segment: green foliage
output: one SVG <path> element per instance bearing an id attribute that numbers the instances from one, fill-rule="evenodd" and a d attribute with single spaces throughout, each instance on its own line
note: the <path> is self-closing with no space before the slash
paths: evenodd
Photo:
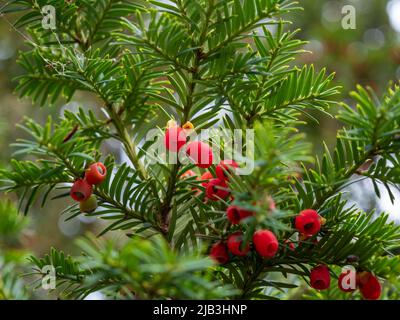
<path id="1" fill-rule="evenodd" d="M 394 196 L 389 187 L 398 184 L 398 158 L 396 154 L 399 147 L 398 137 L 399 123 L 399 105 L 400 90 L 396 85 L 393 89 L 389 89 L 388 94 L 383 97 L 381 103 L 372 92 L 369 93 L 359 86 L 358 91 L 351 94 L 357 101 L 356 110 L 344 104 L 344 109 L 337 117 L 347 125 L 338 133 L 336 149 L 331 153 L 326 146 L 326 150 L 322 157 L 316 160 L 317 164 L 315 169 L 305 171 L 306 175 L 303 181 L 296 181 L 294 188 L 294 199 L 297 208 L 304 207 L 319 207 L 330 197 L 355 181 L 350 179 L 355 173 L 363 178 L 368 178 L 372 179 L 377 195 L 381 196 L 376 183 L 383 183 L 389 193 L 391 200 L 394 201 Z M 362 169 L 362 165 L 367 165 L 367 170 Z"/>
<path id="2" fill-rule="evenodd" d="M 21 280 L 20 275 L 15 272 L 18 269 L 16 265 L 10 262 L 6 263 L 3 260 L 3 258 L 0 254 L 0 300 L 4 300 L 17 299 L 19 300 L 23 299 L 27 299 L 29 296 L 27 291 L 26 284 Z"/>
<path id="3" fill-rule="evenodd" d="M 8 200 L 2 199 L 0 202 L 0 300 L 17 299 L 27 299 L 29 295 L 25 282 L 21 279 L 20 274 L 24 269 L 26 262 L 27 252 L 26 252 L 19 247 L 21 247 L 19 238 L 28 221 L 18 214 L 18 212 L 14 205 Z"/>
<path id="4" fill-rule="evenodd" d="M 83 252 L 81 257 L 74 259 L 53 248 L 50 253 L 40 260 L 32 256 L 31 260 L 35 265 L 37 274 L 42 276 L 43 267 L 51 265 L 56 270 L 57 284 L 57 290 L 60 290 L 61 297 L 82 299 L 92 292 L 101 291 L 111 298 L 126 299 L 130 298 L 151 299 L 169 297 L 173 297 L 177 299 L 215 299 L 230 296 L 234 291 L 227 286 L 222 286 L 217 282 L 212 280 L 208 269 L 213 264 L 211 260 L 194 254 L 182 256 L 171 250 L 165 240 L 158 237 L 151 240 L 144 240 L 136 238 L 131 239 L 120 248 L 115 248 L 115 244 L 108 242 L 102 242 L 92 239 L 80 240 L 79 245 Z"/>
<path id="5" fill-rule="evenodd" d="M 297 31 L 291 31 L 283 15 L 298 9 L 296 2 L 284 0 L 173 0 L 165 4 L 158 1 L 76 1 L 64 8 L 63 1 L 45 1 L 55 6 L 57 13 L 57 29 L 48 31 L 42 28 L 40 22 L 42 1 L 11 1 L 3 12 L 21 11 L 22 15 L 16 23 L 16 27 L 25 27 L 35 42 L 32 49 L 21 54 L 20 63 L 25 72 L 17 79 L 19 93 L 42 105 L 54 105 L 62 95 L 69 101 L 77 91 L 89 92 L 99 99 L 103 113 L 81 109 L 75 113 L 67 111 L 61 119 L 49 119 L 43 127 L 29 118 L 21 127 L 30 137 L 16 142 L 18 160 L 12 160 L 9 170 L 0 170 L 3 191 L 18 191 L 26 214 L 39 198 L 42 205 L 51 199 L 68 196 L 69 184 L 82 175 L 87 164 L 102 159 L 109 173 L 105 182 L 93 189 L 100 207 L 90 215 L 107 220 L 108 224 L 101 234 L 111 231 L 122 231 L 129 237 L 121 247 L 109 242 L 79 242 L 85 255 L 74 259 L 55 249 L 41 260 L 31 256 L 39 282 L 44 276 L 42 268 L 47 265 L 55 266 L 60 296 L 67 298 L 83 298 L 93 292 L 100 291 L 113 298 L 219 298 L 231 296 L 248 299 L 272 299 L 283 296 L 273 290 L 278 289 L 285 292 L 298 286 L 290 282 L 294 275 L 307 280 L 311 266 L 325 263 L 334 268 L 346 265 L 348 255 L 358 255 L 358 268 L 372 271 L 381 277 L 390 279 L 398 274 L 399 227 L 390 222 L 385 213 L 365 212 L 347 205 L 344 189 L 359 179 L 372 179 L 374 185 L 384 184 L 393 200 L 391 188 L 398 183 L 399 146 L 400 88 L 394 85 L 379 101 L 373 93 L 360 87 L 352 96 L 357 104 L 356 109 L 343 104 L 339 118 L 345 125 L 338 133 L 335 150 L 324 149 L 322 156 L 311 157 L 311 147 L 297 127 L 306 120 L 316 122 L 315 111 L 331 116 L 330 110 L 340 89 L 332 84 L 334 75 L 310 66 L 297 66 L 295 60 L 305 42 L 295 38 Z M 172 117 L 181 124 L 191 120 L 197 130 L 218 125 L 228 130 L 255 129 L 254 171 L 251 175 L 232 177 L 228 186 L 234 197 L 233 203 L 253 211 L 257 214 L 235 227 L 226 222 L 225 213 L 229 200 L 217 202 L 205 201 L 204 188 L 195 177 L 182 179 L 181 175 L 192 168 L 199 177 L 204 171 L 190 165 L 145 162 L 153 142 L 141 143 L 148 130 L 162 126 Z M 263 260 L 254 251 L 244 258 L 234 257 L 225 266 L 212 266 L 210 259 L 201 258 L 210 242 L 225 240 L 233 231 L 242 230 L 248 243 L 256 228 L 270 228 L 279 238 L 282 248 L 273 259 Z M 315 208 L 327 221 L 318 235 L 303 242 L 292 228 L 292 217 L 305 208 Z M 116 163 L 112 155 L 101 157 L 98 150 L 109 137 L 121 142 L 129 163 Z M 82 214 L 75 203 L 63 211 L 68 220 Z M 287 238 L 297 245 L 296 252 L 288 251 Z M 271 197 L 275 201 L 277 209 L 271 208 Z M 30 155 L 29 162 L 21 156 Z"/>
<path id="6" fill-rule="evenodd" d="M 0 203 L 0 238 L 1 242 L 13 241 L 20 233 L 27 223 L 27 220 L 20 216 L 17 210 L 13 204 L 8 200 L 2 200 Z"/>

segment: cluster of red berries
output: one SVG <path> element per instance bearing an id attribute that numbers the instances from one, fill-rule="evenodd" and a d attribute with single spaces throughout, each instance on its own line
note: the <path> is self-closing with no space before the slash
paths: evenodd
<path id="1" fill-rule="evenodd" d="M 103 163 L 99 162 L 92 164 L 86 169 L 85 174 L 83 179 L 77 179 L 72 186 L 70 191 L 70 195 L 72 199 L 80 203 L 80 210 L 83 212 L 90 212 L 94 211 L 97 207 L 97 200 L 93 193 L 93 185 L 98 185 L 102 183 L 105 179 L 107 174 L 107 170 Z"/>
<path id="2" fill-rule="evenodd" d="M 228 260 L 228 250 L 233 254 L 237 256 L 246 256 L 250 249 L 250 245 L 248 243 L 244 248 L 242 244 L 243 236 L 240 231 L 232 234 L 227 239 L 227 249 L 222 241 L 213 245 L 210 252 L 210 256 L 220 263 L 226 263 Z M 253 235 L 253 244 L 256 251 L 259 255 L 265 258 L 272 258 L 277 253 L 279 246 L 276 236 L 270 230 L 258 230 Z M 322 219 L 315 210 L 304 210 L 296 217 L 295 222 L 296 229 L 303 235 L 307 237 L 313 236 L 320 231 Z M 233 224 L 238 224 L 243 220 L 255 214 L 253 212 L 233 205 L 229 205 L 226 211 L 228 220 Z M 290 251 L 295 249 L 294 244 L 288 240 L 284 243 L 289 247 Z M 275 207 L 273 201 L 269 206 L 272 211 Z"/>
<path id="3" fill-rule="evenodd" d="M 208 200 L 215 201 L 226 199 L 230 194 L 227 183 L 239 164 L 232 160 L 223 160 L 216 167 L 216 178 L 208 170 L 197 179 L 202 181 L 201 185 L 205 188 L 205 193 Z M 220 241 L 212 245 L 209 254 L 212 259 L 221 265 L 229 262 L 229 253 L 241 257 L 246 256 L 250 251 L 250 243 L 243 244 L 244 236 L 240 230 L 228 235 L 226 242 Z M 310 209 L 302 210 L 295 218 L 294 227 L 299 233 L 299 239 L 306 240 L 318 234 L 326 221 L 317 211 Z M 256 251 L 262 258 L 273 258 L 279 250 L 279 243 L 274 233 L 264 229 L 253 232 L 252 243 Z M 187 144 L 186 153 L 199 168 L 207 168 L 212 165 L 213 155 L 211 148 L 205 142 L 194 141 Z M 165 144 L 168 151 L 178 152 L 187 143 L 187 129 L 194 129 L 190 122 L 179 128 L 174 122 L 167 129 L 165 137 Z M 381 287 L 376 277 L 367 272 L 357 273 L 357 286 L 365 299 L 378 299 L 381 293 Z M 328 266 L 320 265 L 312 269 L 310 276 L 310 282 L 312 287 L 319 290 L 330 288 L 330 272 Z M 235 205 L 229 205 L 226 210 L 227 219 L 235 226 L 245 219 L 253 216 L 254 212 Z M 341 284 L 345 274 L 340 274 L 338 284 L 339 288 L 346 292 L 351 292 L 356 289 L 345 289 Z M 194 171 L 188 170 L 180 178 L 185 178 L 197 175 Z M 287 239 L 285 243 L 290 250 L 295 251 L 295 245 Z M 275 205 L 271 198 L 270 210 L 275 209 Z"/>
<path id="4" fill-rule="evenodd" d="M 229 260 L 229 252 L 237 256 L 246 256 L 250 250 L 250 244 L 243 245 L 243 234 L 239 231 L 228 236 L 227 245 L 222 241 L 214 244 L 211 248 L 210 253 L 210 257 L 220 264 L 226 264 Z M 301 239 L 307 239 L 317 234 L 326 221 L 315 210 L 307 209 L 299 213 L 295 219 L 295 228 L 299 231 Z M 272 232 L 268 230 L 258 230 L 253 235 L 253 244 L 257 253 L 264 258 L 271 258 L 277 253 L 279 246 L 278 240 Z M 356 285 L 365 299 L 374 300 L 378 299 L 381 294 L 381 286 L 377 278 L 371 272 L 361 272 L 357 274 Z M 324 290 L 330 287 L 331 280 L 329 268 L 324 265 L 319 265 L 311 270 L 310 277 L 310 283 L 313 288 L 320 290 Z M 232 205 L 227 208 L 227 217 L 232 224 L 238 224 L 244 219 L 253 215 L 253 212 Z M 340 275 L 338 281 L 338 287 L 345 292 L 352 292 L 356 289 L 348 289 L 343 287 L 343 280 L 347 272 Z M 294 244 L 288 240 L 284 241 L 290 250 L 295 250 Z"/>
<path id="5" fill-rule="evenodd" d="M 295 219 L 295 227 L 301 235 L 301 239 L 307 239 L 315 235 L 320 231 L 321 227 L 325 224 L 326 220 L 317 213 L 317 211 L 311 209 L 307 209 L 299 213 Z M 379 298 L 381 293 L 381 287 L 377 278 L 371 272 L 361 272 L 356 274 L 356 287 L 359 288 L 362 295 L 365 299 L 375 300 Z M 330 272 L 328 267 L 324 265 L 319 265 L 311 270 L 310 277 L 310 283 L 313 288 L 320 290 L 324 290 L 330 288 Z M 345 292 L 352 292 L 356 290 L 355 288 L 345 288 L 343 285 L 344 278 L 349 275 L 350 269 L 340 275 L 338 279 L 338 287 Z"/>
<path id="6" fill-rule="evenodd" d="M 227 183 L 230 175 L 234 173 L 234 169 L 238 168 L 238 164 L 232 160 L 222 160 L 216 167 L 216 172 L 217 178 L 215 178 L 211 172 L 207 171 L 197 178 L 197 180 L 202 181 L 201 184 L 205 189 L 205 194 L 207 199 L 213 201 L 218 201 L 222 199 L 226 199 L 230 194 Z M 182 174 L 180 178 L 186 178 L 196 176 L 196 172 L 189 170 Z M 193 188 L 199 192 L 201 191 L 197 188 Z"/>
<path id="7" fill-rule="evenodd" d="M 168 121 L 167 127 L 164 138 L 166 149 L 172 152 L 179 152 L 181 148 L 185 146 L 187 142 L 188 137 L 188 133 L 194 128 L 193 124 L 189 122 L 185 123 L 182 127 L 178 126 L 175 121 Z M 200 141 L 193 141 L 188 143 L 185 150 L 186 154 L 192 161 L 195 165 L 201 168 L 208 168 L 212 165 L 213 161 L 213 153 L 211 147 L 207 143 Z"/>
<path id="8" fill-rule="evenodd" d="M 229 194 L 227 187 L 227 182 L 230 176 L 235 172 L 235 168 L 238 168 L 238 164 L 232 160 L 225 160 L 220 162 L 216 168 L 216 172 L 217 178 L 213 178 L 212 174 L 207 171 L 200 179 L 209 181 L 203 184 L 206 188 L 206 197 L 211 200 L 225 199 Z M 210 257 L 220 264 L 226 264 L 229 260 L 229 252 L 236 256 L 246 256 L 250 250 L 250 243 L 244 244 L 242 231 L 236 231 L 228 236 L 226 244 L 222 241 L 214 244 L 210 250 Z M 264 258 L 272 258 L 277 253 L 279 246 L 278 240 L 273 232 L 264 229 L 256 231 L 253 235 L 252 240 L 254 248 L 259 255 Z M 226 216 L 232 225 L 237 225 L 243 220 L 254 215 L 253 211 L 234 205 L 229 205 L 226 210 Z"/>
<path id="9" fill-rule="evenodd" d="M 353 270 L 348 270 L 340 274 L 338 278 L 338 286 L 341 291 L 349 293 L 350 292 L 354 292 L 358 287 L 364 299 L 373 300 L 378 300 L 381 294 L 381 286 L 376 276 L 374 276 L 371 272 L 361 271 L 363 272 L 358 272 L 354 275 L 356 279 L 355 282 L 356 287 L 352 288 L 351 286 L 344 286 L 345 277 L 351 277 Z M 318 290 L 324 290 L 329 288 L 331 280 L 330 272 L 328 267 L 324 265 L 319 265 L 311 270 L 310 277 L 310 283 L 312 287 Z"/>
<path id="10" fill-rule="evenodd" d="M 232 160 L 222 160 L 216 167 L 215 173 L 217 177 L 215 179 L 210 172 L 207 172 L 202 175 L 200 179 L 209 181 L 201 183 L 205 187 L 205 191 L 207 198 L 213 201 L 217 201 L 220 199 L 226 199 L 230 194 L 227 183 L 229 180 L 230 175 L 234 174 L 236 168 L 238 168 L 238 164 Z"/>
<path id="11" fill-rule="evenodd" d="M 211 247 L 210 252 L 210 257 L 217 262 L 221 264 L 226 264 L 229 260 L 229 252 L 236 256 L 245 256 L 249 253 L 250 249 L 250 243 L 243 245 L 243 235 L 241 231 L 237 231 L 228 236 L 226 244 L 222 241 L 216 243 Z M 279 246 L 278 240 L 277 239 L 273 232 L 263 229 L 264 230 L 259 230 L 254 233 L 252 238 L 254 247 L 256 251 L 261 257 L 266 258 L 272 258 L 277 253 Z"/>

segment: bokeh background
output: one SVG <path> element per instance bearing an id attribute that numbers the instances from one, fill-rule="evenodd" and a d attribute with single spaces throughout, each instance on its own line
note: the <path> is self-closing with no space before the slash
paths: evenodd
<path id="1" fill-rule="evenodd" d="M 319 69 L 326 67 L 329 72 L 336 72 L 336 83 L 343 87 L 342 96 L 337 99 L 351 105 L 348 94 L 358 84 L 370 86 L 380 94 L 387 88 L 388 83 L 397 81 L 400 77 L 400 0 L 299 0 L 305 11 L 295 13 L 288 19 L 293 21 L 292 29 L 300 28 L 299 37 L 310 42 L 305 48 L 311 52 L 300 56 L 298 63 L 313 63 Z M 12 149 L 9 145 L 24 133 L 15 126 L 27 115 L 40 122 L 44 121 L 48 115 L 59 116 L 65 108 L 73 109 L 80 105 L 95 108 L 98 102 L 91 96 L 79 95 L 66 105 L 61 103 L 53 107 L 39 108 L 26 99 L 19 99 L 14 90 L 16 83 L 12 80 L 22 72 L 17 63 L 18 51 L 27 47 L 23 35 L 11 27 L 13 17 L 0 16 L 0 167 L 6 168 L 12 155 Z M 18 241 L 7 239 L 0 234 L 0 257 L 6 246 L 25 250 L 20 259 L 25 258 L 25 252 L 31 252 L 40 255 L 47 252 L 53 246 L 72 254 L 77 253 L 73 243 L 74 238 L 88 231 L 99 232 L 102 227 L 101 222 L 82 217 L 66 223 L 60 213 L 65 206 L 65 200 L 49 202 L 45 207 L 36 206 L 31 212 L 28 218 L 23 218 L 27 225 Z M 380 200 L 376 198 L 368 182 L 353 184 L 349 191 L 353 202 L 364 210 L 375 208 L 379 211 L 386 211 L 390 213 L 393 220 L 400 221 L 400 202 L 392 204 L 384 189 Z M 321 125 L 310 124 L 303 127 L 309 139 L 315 142 L 315 153 L 319 153 L 322 146 L 320 142 L 321 137 L 332 147 L 335 142 L 336 131 L 341 125 L 337 120 L 315 113 Z M 356 30 L 344 30 L 341 25 L 343 5 L 354 5 L 356 12 Z M 120 146 L 111 144 L 107 147 L 118 155 Z M 0 194 L 3 203 L 6 198 L 15 201 L 12 195 Z M 119 233 L 109 233 L 109 237 L 122 237 Z M 32 298 L 42 297 L 43 293 L 39 291 Z M 395 193 L 400 200 L 400 195 L 395 189 Z M 1 8 L 6 1 L 0 1 Z"/>

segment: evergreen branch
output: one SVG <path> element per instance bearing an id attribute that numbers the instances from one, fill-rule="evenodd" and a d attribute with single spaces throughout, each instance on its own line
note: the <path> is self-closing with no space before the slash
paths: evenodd
<path id="1" fill-rule="evenodd" d="M 338 116 L 347 123 L 349 127 L 339 132 L 337 143 L 333 158 L 327 148 L 322 158 L 322 164 L 318 161 L 318 165 L 317 170 L 306 174 L 306 178 L 303 183 L 304 187 L 297 183 L 295 187 L 299 190 L 304 189 L 301 193 L 304 202 L 317 209 L 321 207 L 324 202 L 342 189 L 353 175 L 363 173 L 359 168 L 368 161 L 372 161 L 374 157 L 379 156 L 396 160 L 389 154 L 400 147 L 394 139 L 396 134 L 398 125 L 395 119 L 387 115 L 399 112 L 400 108 L 398 103 L 400 95 L 398 86 L 395 91 L 389 91 L 389 96 L 384 103 L 377 106 L 374 104 L 371 97 L 363 88 L 359 87 L 358 90 L 359 94 L 355 93 L 352 94 L 358 102 L 358 110 L 352 110 L 349 106 Z M 387 163 L 382 161 L 377 165 L 371 166 L 369 171 L 363 175 L 373 178 L 380 178 L 379 171 L 383 171 Z M 386 177 L 385 185 L 390 182 L 397 183 L 397 178 L 392 174 Z M 324 185 L 319 184 L 324 181 Z M 368 126 L 365 125 L 368 120 Z M 393 201 L 391 192 L 389 192 Z"/>
<path id="2" fill-rule="evenodd" d="M 94 25 L 92 30 L 86 42 L 84 42 L 84 47 L 88 48 L 92 45 L 93 40 L 96 35 L 108 12 L 112 7 L 113 3 L 118 2 L 114 0 L 105 0 L 106 3 L 98 19 Z M 105 1 L 100 1 L 101 4 L 105 3 L 103 2 Z"/>
<path id="3" fill-rule="evenodd" d="M 90 83 L 94 90 L 100 98 L 105 104 L 106 108 L 110 114 L 110 117 L 117 131 L 120 138 L 123 143 L 128 157 L 132 163 L 138 171 L 142 179 L 147 179 L 147 173 L 143 165 L 139 159 L 134 145 L 130 136 L 122 120 L 120 115 L 116 112 L 115 107 L 108 99 L 100 88 L 97 83 L 93 82 L 84 72 L 80 72 L 83 77 Z"/>
<path id="4" fill-rule="evenodd" d="M 203 58 L 202 55 L 202 51 L 201 47 L 205 40 L 205 35 L 207 32 L 209 18 L 212 12 L 214 3 L 211 2 L 208 9 L 207 14 L 207 22 L 206 22 L 197 45 L 200 49 L 196 50 L 196 55 L 194 65 L 191 72 L 191 79 L 188 85 L 188 92 L 186 98 L 186 103 L 183 110 L 183 119 L 182 123 L 186 123 L 189 119 L 191 110 L 193 106 L 194 93 L 196 88 L 197 81 L 199 80 L 199 67 Z M 162 204 L 161 208 L 162 230 L 164 230 L 164 234 L 168 234 L 169 228 L 169 213 L 171 209 L 172 201 L 176 187 L 177 179 L 177 175 L 180 168 L 180 164 L 175 164 L 171 171 L 167 189 L 166 196 Z"/>
<path id="5" fill-rule="evenodd" d="M 136 152 L 136 150 L 129 133 L 123 123 L 120 116 L 115 111 L 113 106 L 108 105 L 107 109 L 110 111 L 112 120 L 123 143 L 128 156 L 134 166 L 138 171 L 142 179 L 146 180 L 148 176 L 146 170 L 140 160 Z"/>
<path id="6" fill-rule="evenodd" d="M 53 125 L 50 118 L 43 127 L 29 119 L 23 127 L 31 138 L 18 140 L 16 154 L 35 156 L 36 162 L 12 160 L 10 170 L 0 170 L 4 190 L 21 192 L 20 203 L 25 202 L 25 214 L 40 195 L 44 204 L 53 189 L 67 189 L 74 180 L 81 177 L 88 163 L 99 161 L 99 148 L 104 140 L 112 137 L 121 142 L 132 167 L 126 163 L 116 166 L 110 156 L 104 159 L 108 174 L 102 183 L 92 188 L 99 207 L 86 215 L 111 221 L 100 234 L 119 229 L 131 239 L 119 247 L 110 242 L 93 241 L 81 243 L 85 255 L 75 260 L 54 249 L 42 259 L 30 258 L 39 280 L 46 276 L 40 267 L 50 264 L 55 267 L 59 288 L 67 297 L 82 298 L 95 291 L 100 291 L 113 298 L 138 298 L 179 299 L 236 297 L 254 299 L 274 299 L 265 288 L 290 289 L 297 285 L 269 279 L 269 275 L 309 277 L 311 267 L 320 264 L 330 265 L 334 272 L 349 262 L 348 256 L 357 255 L 358 261 L 354 265 L 360 270 L 368 270 L 384 278 L 398 275 L 400 228 L 388 220 L 388 215 L 362 211 L 344 201 L 341 192 L 356 180 L 353 175 L 371 179 L 379 198 L 378 182 L 386 187 L 392 200 L 394 196 L 391 189 L 399 183 L 400 143 L 400 89 L 395 85 L 379 100 L 371 90 L 360 87 L 352 95 L 356 102 L 356 109 L 343 104 L 339 117 L 346 125 L 339 133 L 333 153 L 326 147 L 321 157 L 310 157 L 311 146 L 298 131 L 303 116 L 316 121 L 309 109 L 326 113 L 339 89 L 331 85 L 334 75 L 315 71 L 313 66 L 295 67 L 292 62 L 304 42 L 293 38 L 296 32 L 282 32 L 286 22 L 279 16 L 296 9 L 296 3 L 289 0 L 172 0 L 168 2 L 123 0 L 84 0 L 67 5 L 62 1 L 49 1 L 64 14 L 57 17 L 57 30 L 42 30 L 40 9 L 48 0 L 14 0 L 6 10 L 23 12 L 15 26 L 27 27 L 36 44 L 34 50 L 21 55 L 20 62 L 26 73 L 19 78 L 18 92 L 42 104 L 55 102 L 62 94 L 70 99 L 77 90 L 93 93 L 102 101 L 107 118 L 98 120 L 92 111 L 65 112 L 65 118 Z M 254 128 L 256 141 L 250 159 L 241 157 L 239 164 L 254 162 L 254 172 L 248 176 L 230 175 L 228 181 L 230 196 L 220 201 L 209 200 L 199 177 L 204 170 L 178 163 L 170 166 L 160 163 L 146 166 L 141 162 L 152 142 L 146 142 L 139 152 L 135 143 L 146 135 L 148 128 L 160 127 L 169 118 L 176 118 L 180 126 L 190 120 L 197 129 L 213 127 L 221 118 L 227 130 Z M 215 268 L 210 259 L 200 257 L 198 251 L 217 241 L 225 244 L 231 234 L 240 230 L 246 243 L 252 241 L 255 230 L 272 230 L 281 246 L 271 259 L 261 259 L 255 242 L 246 256 L 227 256 L 228 262 Z M 314 208 L 326 221 L 317 234 L 306 240 L 292 226 L 293 215 L 306 208 Z M 231 204 L 255 213 L 234 226 L 225 217 Z M 70 220 L 81 214 L 80 206 L 77 202 L 63 211 Z M 0 221 L 0 230 L 15 230 L 14 222 Z M 13 296 L 4 290 L 2 268 L 0 274 L 0 295 Z M 193 169 L 197 177 L 182 178 L 187 169 Z M 286 239 L 297 245 L 293 252 L 283 243 Z M 265 27 L 270 24 L 278 27 L 272 33 Z M 214 177 L 217 169 L 212 166 L 208 170 Z M 219 116 L 220 109 L 227 109 L 229 113 Z M 68 196 L 66 191 L 53 199 Z M 226 143 L 221 143 L 221 149 L 229 148 Z M 249 151 L 247 143 L 241 151 Z"/>
<path id="7" fill-rule="evenodd" d="M 181 256 L 172 251 L 165 242 L 158 238 L 153 240 L 147 240 L 131 239 L 117 251 L 109 242 L 98 242 L 93 239 L 80 241 L 79 245 L 86 254 L 78 259 L 66 258 L 63 252 L 52 249 L 50 254 L 41 259 L 30 258 L 39 270 L 35 270 L 34 274 L 40 277 L 46 276 L 39 271 L 46 265 L 53 265 L 57 272 L 58 282 L 73 283 L 77 286 L 65 285 L 62 291 L 63 294 L 72 297 L 83 298 L 91 292 L 102 289 L 115 297 L 126 295 L 133 297 L 152 299 L 172 296 L 177 299 L 188 298 L 196 299 L 203 298 L 220 298 L 232 295 L 233 291 L 230 287 L 226 286 L 221 287 L 215 282 L 204 277 L 200 272 L 205 272 L 212 262 L 207 259 L 199 259 L 194 255 Z M 91 278 L 99 278 L 100 281 L 93 282 Z M 126 263 L 124 259 L 129 259 L 130 263 Z M 143 272 L 137 272 L 141 268 Z"/>
<path id="8" fill-rule="evenodd" d="M 253 7 L 258 9 L 257 14 L 253 17 L 245 17 L 244 13 L 245 9 L 241 5 L 239 1 L 233 1 L 232 8 L 232 16 L 225 17 L 228 21 L 222 21 L 222 24 L 231 22 L 228 20 L 234 20 L 233 26 L 238 25 L 234 31 L 229 34 L 223 41 L 219 42 L 216 46 L 209 49 L 204 55 L 205 61 L 223 48 L 227 47 L 231 43 L 238 39 L 244 34 L 249 32 L 254 29 L 259 25 L 272 24 L 275 22 L 271 21 L 266 21 L 266 19 L 271 18 L 277 14 L 281 14 L 283 10 L 279 8 L 279 4 L 280 0 L 274 1 L 268 1 L 268 2 L 256 0 L 249 0 L 254 2 Z M 218 22 L 215 27 L 215 29 L 218 30 Z M 245 18 L 249 18 L 246 22 Z M 286 6 L 289 8 L 289 5 Z"/>
<path id="9" fill-rule="evenodd" d="M 116 208 L 120 210 L 128 217 L 138 220 L 142 222 L 146 222 L 141 214 L 138 213 L 128 208 L 123 204 L 117 201 L 108 194 L 102 190 L 95 190 L 94 193 L 100 197 L 103 201 L 112 205 Z"/>
<path id="10" fill-rule="evenodd" d="M 343 175 L 337 178 L 338 183 L 335 183 L 334 187 L 331 188 L 331 190 L 324 193 L 323 196 L 317 197 L 314 204 L 313 203 L 313 208 L 317 209 L 320 208 L 325 201 L 333 196 L 342 189 L 342 188 L 353 175 L 356 174 L 360 167 L 374 156 L 376 155 L 377 150 L 370 150 L 360 157 L 360 159 L 350 167 L 347 170 Z"/>

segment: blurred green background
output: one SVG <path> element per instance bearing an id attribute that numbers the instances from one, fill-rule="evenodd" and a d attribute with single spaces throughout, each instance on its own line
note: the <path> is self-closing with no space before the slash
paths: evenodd
<path id="1" fill-rule="evenodd" d="M 384 91 L 390 81 L 397 81 L 400 77 L 400 0 L 304 0 L 299 2 L 305 10 L 287 18 L 293 21 L 292 29 L 300 28 L 299 38 L 310 41 L 305 48 L 313 53 L 302 54 L 297 63 L 314 63 L 318 69 L 325 67 L 331 72 L 336 72 L 336 82 L 343 87 L 342 96 L 337 99 L 352 104 L 348 97 L 348 92 L 355 88 L 356 84 L 369 85 L 380 94 Z M 75 108 L 78 104 L 93 107 L 98 103 L 91 96 L 79 95 L 66 106 L 61 103 L 52 108 L 33 106 L 29 100 L 20 100 L 14 90 L 16 83 L 12 80 L 22 72 L 16 62 L 19 50 L 26 49 L 23 35 L 11 27 L 13 17 L 0 17 L 0 167 L 6 167 L 12 155 L 12 149 L 9 145 L 23 133 L 15 127 L 27 115 L 42 123 L 49 114 L 56 116 L 60 114 L 63 108 Z M 19 241 L 6 241 L 0 236 L 0 255 L 6 246 L 18 249 L 22 248 L 40 255 L 48 251 L 49 247 L 53 246 L 74 254 L 71 240 L 89 230 L 98 232 L 101 228 L 100 222 L 81 217 L 65 223 L 60 213 L 65 206 L 64 200 L 60 202 L 52 201 L 43 208 L 37 206 L 30 214 L 29 225 L 22 233 Z M 301 128 L 308 134 L 308 138 L 316 143 L 316 153 L 321 149 L 321 137 L 331 145 L 335 143 L 335 132 L 341 125 L 335 120 L 319 114 L 320 125 L 310 124 Z M 400 204 L 391 204 L 385 197 L 380 202 L 372 195 L 367 198 L 364 194 L 368 185 L 357 185 L 353 191 L 357 202 L 357 192 L 363 197 L 363 203 L 358 202 L 362 208 L 374 207 L 391 212 L 393 219 L 400 219 Z M 341 22 L 343 17 L 342 11 L 343 5 L 353 5 L 356 10 L 356 30 L 343 30 Z M 5 198 L 15 200 L 14 195 L 0 195 L 3 202 Z M 109 237 L 124 237 L 118 233 L 110 233 Z M 110 145 L 114 152 L 119 153 L 115 146 Z M 5 2 L 1 1 L 0 8 Z"/>

